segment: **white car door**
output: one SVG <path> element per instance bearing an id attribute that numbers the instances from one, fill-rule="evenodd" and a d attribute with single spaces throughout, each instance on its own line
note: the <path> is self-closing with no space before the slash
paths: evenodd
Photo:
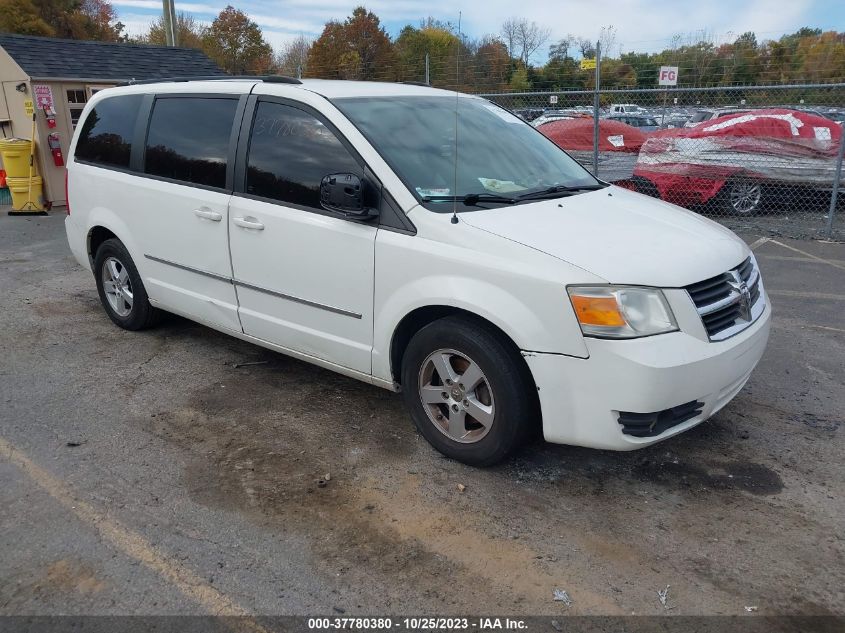
<path id="1" fill-rule="evenodd" d="M 230 204 L 229 234 L 234 280 L 238 295 L 240 318 L 245 334 L 360 372 L 371 374 L 373 311 L 374 249 L 378 223 L 356 220 L 321 208 L 319 188 L 322 177 L 334 173 L 353 173 L 363 178 L 366 167 L 329 121 L 305 104 L 276 97 L 262 96 L 249 98 L 238 154 L 235 191 Z"/>
<path id="2" fill-rule="evenodd" d="M 138 265 L 151 300 L 155 304 L 215 327 L 240 331 L 235 290 L 231 280 L 227 216 L 234 170 L 231 158 L 237 145 L 237 133 L 246 98 L 236 94 L 205 95 L 157 95 L 152 105 L 141 166 L 145 178 L 134 178 L 118 195 L 125 201 L 127 226 L 143 253 Z"/>

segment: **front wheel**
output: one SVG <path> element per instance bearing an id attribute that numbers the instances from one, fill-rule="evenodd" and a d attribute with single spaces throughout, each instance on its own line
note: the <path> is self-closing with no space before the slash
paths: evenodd
<path id="1" fill-rule="evenodd" d="M 402 377 L 404 400 L 414 422 L 422 435 L 439 451 L 449 457 L 470 465 L 487 466 L 500 461 L 519 446 L 539 420 L 536 392 L 524 361 L 516 349 L 497 332 L 482 322 L 460 317 L 446 317 L 424 327 L 411 340 L 403 358 Z"/>

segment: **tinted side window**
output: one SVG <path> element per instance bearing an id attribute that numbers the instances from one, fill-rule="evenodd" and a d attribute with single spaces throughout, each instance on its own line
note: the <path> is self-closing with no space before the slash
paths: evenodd
<path id="1" fill-rule="evenodd" d="M 101 101 L 89 112 L 80 132 L 75 153 L 77 159 L 101 164 L 129 168 L 132 141 L 137 115 L 144 95 L 125 95 L 107 98 Z"/>
<path id="2" fill-rule="evenodd" d="M 312 115 L 293 107 L 269 102 L 259 102 L 254 121 L 249 147 L 246 192 L 251 194 L 307 207 L 321 208 L 319 190 L 322 178 L 331 173 L 354 173 L 360 176 L 362 171 L 358 163 L 329 128 Z"/>
<path id="3" fill-rule="evenodd" d="M 226 184 L 226 170 L 230 136 L 238 103 L 236 99 L 181 97 L 177 98 L 160 98 L 155 101 L 148 131 L 145 155 L 145 172 L 149 174 L 202 185 L 224 188 Z"/>

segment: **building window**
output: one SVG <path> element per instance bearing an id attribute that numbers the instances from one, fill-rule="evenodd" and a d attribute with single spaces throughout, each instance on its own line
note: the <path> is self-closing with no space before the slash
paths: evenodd
<path id="1" fill-rule="evenodd" d="M 68 106 L 70 114 L 72 128 L 75 129 L 83 111 L 87 100 L 86 90 L 82 89 L 70 89 L 66 91 Z"/>

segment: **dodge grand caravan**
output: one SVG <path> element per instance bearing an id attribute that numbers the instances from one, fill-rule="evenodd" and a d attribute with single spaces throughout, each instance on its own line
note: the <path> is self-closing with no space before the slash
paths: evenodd
<path id="1" fill-rule="evenodd" d="M 152 326 L 166 310 L 239 338 L 403 394 L 409 413 L 422 435 L 442 453 L 467 463 L 486 466 L 503 458 L 537 427 L 550 442 L 618 450 L 639 448 L 678 434 L 710 418 L 740 391 L 764 352 L 772 313 L 755 259 L 746 244 L 726 229 L 684 209 L 599 181 L 523 120 L 481 98 L 412 85 L 277 78 L 174 80 L 101 90 L 88 102 L 71 146 L 68 168 L 68 242 L 77 260 L 92 271 L 104 309 L 114 324 L 133 331 Z"/>

